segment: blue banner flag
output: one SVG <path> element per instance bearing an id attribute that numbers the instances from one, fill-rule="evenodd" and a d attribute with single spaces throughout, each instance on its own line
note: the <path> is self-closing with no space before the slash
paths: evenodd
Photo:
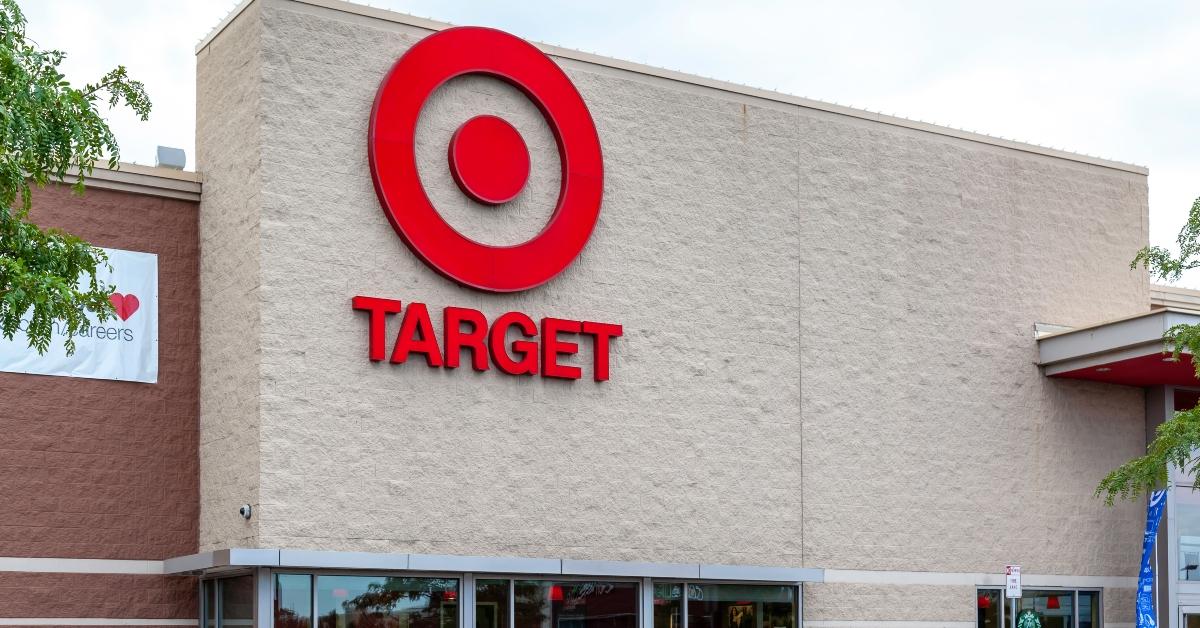
<path id="1" fill-rule="evenodd" d="M 1157 623 L 1154 602 L 1154 573 L 1152 565 L 1152 559 L 1158 527 L 1166 500 L 1166 490 L 1159 490 L 1151 493 L 1149 497 L 1146 525 L 1143 543 L 1143 550 L 1136 602 L 1137 628 L 1157 628 Z"/>

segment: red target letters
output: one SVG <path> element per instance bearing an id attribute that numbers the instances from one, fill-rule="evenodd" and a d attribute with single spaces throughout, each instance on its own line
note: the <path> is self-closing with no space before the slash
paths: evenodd
<path id="1" fill-rule="evenodd" d="M 482 312 L 470 308 L 448 307 L 443 310 L 442 339 L 440 346 L 427 306 L 422 303 L 411 303 L 404 307 L 399 300 L 362 296 L 352 298 L 353 310 L 368 312 L 368 359 L 382 363 L 387 352 L 386 335 L 388 315 L 401 314 L 400 328 L 392 347 L 389 362 L 396 364 L 404 363 L 414 355 L 420 355 L 429 367 L 459 368 L 464 351 L 469 352 L 471 367 L 477 371 L 487 371 L 493 363 L 502 372 L 512 375 L 536 375 L 549 378 L 581 379 L 583 368 L 564 362 L 562 358 L 580 353 L 578 338 L 589 339 L 592 349 L 592 376 L 595 381 L 609 380 L 611 341 L 624 333 L 621 325 L 545 317 L 538 326 L 529 316 L 520 312 L 507 312 L 497 317 L 490 325 Z"/>

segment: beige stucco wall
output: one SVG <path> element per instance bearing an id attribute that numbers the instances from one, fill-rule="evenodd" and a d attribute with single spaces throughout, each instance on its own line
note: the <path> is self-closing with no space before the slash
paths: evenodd
<path id="1" fill-rule="evenodd" d="M 426 33 L 286 4 L 265 14 L 264 89 L 270 108 L 264 113 L 263 300 L 263 365 L 261 542 L 271 546 L 449 553 L 795 565 L 801 563 L 798 308 L 795 118 L 787 110 L 742 105 L 580 71 L 571 74 L 592 109 L 607 153 L 606 203 L 600 225 L 578 263 L 545 287 L 511 296 L 484 295 L 441 279 L 407 250 L 385 220 L 371 183 L 364 150 L 368 113 L 379 80 L 397 56 Z M 616 344 L 613 380 L 603 385 L 429 369 L 418 362 L 399 367 L 365 361 L 365 317 L 348 306 L 355 293 L 482 309 L 489 317 L 514 308 L 533 315 L 620 322 L 626 333 Z M 427 104 L 429 144 L 420 149 L 432 168 L 445 171 L 445 135 L 479 109 L 462 104 L 475 101 L 529 129 L 533 153 L 550 149 L 550 138 L 533 106 L 493 80 L 457 84 L 459 95 Z M 544 222 L 550 203 L 544 201 L 511 213 L 496 209 L 448 208 L 460 222 L 496 222 L 515 233 Z M 528 196 L 553 185 L 555 163 L 543 159 Z M 425 179 L 436 199 L 448 197 L 453 182 L 445 174 Z M 675 136 L 681 130 L 704 142 L 679 143 Z"/>
<path id="2" fill-rule="evenodd" d="M 1140 537 L 1137 505 L 1105 510 L 1090 494 L 1102 473 L 1145 446 L 1141 390 L 1048 380 L 1035 367 L 1034 323 L 1082 324 L 1145 310 L 1149 299 L 1145 275 L 1128 271 L 1128 259 L 1147 239 L 1146 178 L 1141 174 L 936 134 L 567 59 L 558 59 L 587 101 L 600 133 L 606 168 L 604 212 L 586 251 L 563 275 L 539 289 L 506 297 L 470 291 L 441 278 L 410 253 L 385 220 L 371 183 L 365 147 L 370 107 L 380 80 L 396 58 L 428 32 L 405 24 L 283 0 L 258 0 L 200 54 L 200 111 L 213 111 L 230 98 L 209 83 L 242 85 L 259 98 L 252 122 L 198 124 L 198 167 L 206 173 L 203 225 L 222 248 L 205 243 L 204 517 L 200 535 L 206 549 L 245 542 L 267 547 L 799 566 L 841 569 L 992 573 L 1011 561 L 1038 575 L 1133 576 Z M 558 187 L 552 141 L 536 110 L 512 89 L 487 78 L 455 80 L 427 104 L 419 129 L 421 173 L 432 198 L 460 231 L 492 243 L 519 242 L 545 222 Z M 567 382 L 366 361 L 366 316 L 349 308 L 355 294 L 478 308 L 491 316 L 505 311 L 622 323 L 626 333 L 614 346 L 613 380 Z M 487 210 L 464 201 L 445 170 L 445 139 L 462 120 L 490 110 L 515 123 L 530 144 L 534 169 L 531 185 L 511 207 Z M 896 591 L 878 584 L 814 590 L 817 619 L 877 619 Z M 970 587 L 946 587 L 963 604 L 924 619 L 962 622 L 972 619 Z M 256 498 L 254 524 L 235 521 L 237 504 Z M 225 311 L 250 317 L 218 330 L 213 317 Z M 854 616 L 837 589 L 863 600 Z M 215 471 L 227 460 L 237 474 Z"/>
<path id="3" fill-rule="evenodd" d="M 1116 574 L 1133 569 L 1139 547 L 1138 507 L 1107 509 L 1091 496 L 1098 481 L 1113 466 L 1144 451 L 1143 393 L 1138 389 L 1045 379 L 1038 372 L 1032 322 L 1050 322 L 1074 326 L 1148 310 L 1148 291 L 1142 274 L 1129 272 L 1130 255 L 1145 242 L 1145 178 L 1061 160 L 1051 161 L 984 146 L 933 140 L 910 131 L 802 118 L 801 255 L 802 428 L 804 432 L 805 561 L 818 566 L 860 569 L 993 571 L 1011 561 L 1035 572 Z"/>
<path id="4" fill-rule="evenodd" d="M 237 515 L 242 503 L 259 503 L 260 338 L 263 327 L 260 303 L 261 273 L 260 230 L 263 189 L 260 171 L 262 101 L 260 4 L 252 4 L 197 56 L 197 163 L 206 180 L 200 215 L 201 285 L 200 548 L 204 550 L 257 544 L 257 520 L 245 521 Z"/>

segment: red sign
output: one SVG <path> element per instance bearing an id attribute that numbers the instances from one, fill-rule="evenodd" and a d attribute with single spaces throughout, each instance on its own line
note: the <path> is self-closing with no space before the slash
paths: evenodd
<path id="1" fill-rule="evenodd" d="M 127 321 L 140 307 L 139 299 L 133 293 L 125 294 L 113 292 L 109 298 L 111 303 L 117 316 L 123 321 Z"/>
<path id="2" fill-rule="evenodd" d="M 376 190 L 386 217 L 411 250 L 437 272 L 459 283 L 488 292 L 515 292 L 539 286 L 562 272 L 580 254 L 598 220 L 603 186 L 603 162 L 597 130 L 582 98 L 564 72 L 536 47 L 514 36 L 489 28 L 457 27 L 430 35 L 409 49 L 395 64 L 378 89 L 369 125 L 369 162 Z M 415 136 L 418 117 L 427 97 L 450 79 L 469 74 L 492 76 L 518 88 L 541 110 L 558 145 L 562 167 L 560 195 L 549 222 L 536 237 L 516 246 L 490 246 L 463 236 L 441 217 L 425 192 L 416 167 Z M 451 174 L 466 195 L 481 203 L 498 204 L 514 199 L 522 189 L 529 174 L 529 157 L 525 142 L 510 124 L 491 115 L 469 119 L 456 131 L 448 149 Z"/>
<path id="3" fill-rule="evenodd" d="M 470 365 L 477 371 L 486 371 L 493 365 L 504 373 L 515 375 L 540 375 L 547 378 L 580 379 L 583 375 L 580 367 L 562 363 L 561 358 L 579 353 L 579 345 L 573 337 L 590 337 L 592 346 L 592 376 L 595 381 L 609 380 L 610 339 L 622 336 L 621 325 L 543 317 L 539 324 L 522 312 L 503 313 L 489 324 L 483 312 L 468 308 L 448 307 L 443 310 L 443 333 L 440 345 L 427 306 L 422 303 L 410 303 L 404 308 L 400 300 L 355 296 L 351 304 L 355 310 L 368 312 L 368 358 L 376 362 L 387 360 L 396 364 L 404 363 L 417 354 L 431 367 L 459 368 L 464 350 L 470 353 Z M 388 316 L 402 314 L 400 328 L 388 356 L 385 331 Z M 517 339 L 509 341 L 509 335 L 515 335 Z"/>
<path id="4" fill-rule="evenodd" d="M 598 134 L 583 99 L 563 71 L 536 47 L 511 35 L 488 28 L 459 27 L 432 34 L 409 49 L 394 65 L 377 92 L 369 127 L 369 162 L 376 190 L 386 217 L 409 248 L 436 272 L 467 286 L 490 292 L 514 292 L 537 287 L 561 273 L 582 251 L 598 219 L 603 186 L 603 164 Z M 534 238 L 514 246 L 491 246 L 467 238 L 445 221 L 430 201 L 417 172 L 415 142 L 418 115 L 429 96 L 447 81 L 466 74 L 488 75 L 515 86 L 539 108 L 556 140 L 562 165 L 560 194 L 549 222 Z M 450 306 L 442 311 L 443 332 L 440 344 L 426 304 L 359 296 L 353 298 L 353 309 L 369 313 L 369 360 L 404 363 L 416 354 L 431 367 L 458 368 L 466 351 L 473 369 L 484 372 L 493 366 L 507 374 L 580 380 L 584 369 L 569 363 L 569 357 L 580 352 L 579 338 L 591 339 L 593 380 L 609 380 L 610 339 L 622 336 L 621 325 L 546 317 L 537 322 L 522 312 L 505 312 L 489 323 L 482 311 Z M 454 133 L 447 150 L 449 171 L 463 194 L 478 202 L 496 206 L 516 199 L 529 178 L 530 158 L 525 140 L 509 122 L 490 114 L 467 119 Z M 391 348 L 385 345 L 386 322 L 391 315 L 400 315 L 400 329 Z"/>

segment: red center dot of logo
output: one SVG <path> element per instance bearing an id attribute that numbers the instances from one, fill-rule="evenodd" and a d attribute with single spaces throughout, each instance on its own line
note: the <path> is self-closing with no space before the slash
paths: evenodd
<path id="1" fill-rule="evenodd" d="M 490 115 L 480 115 L 467 120 L 455 132 L 450 142 L 448 154 L 450 172 L 460 188 L 467 196 L 482 204 L 497 205 L 511 201 L 519 194 L 528 180 L 530 169 L 530 157 L 525 143 L 518 131 L 504 119 Z"/>

